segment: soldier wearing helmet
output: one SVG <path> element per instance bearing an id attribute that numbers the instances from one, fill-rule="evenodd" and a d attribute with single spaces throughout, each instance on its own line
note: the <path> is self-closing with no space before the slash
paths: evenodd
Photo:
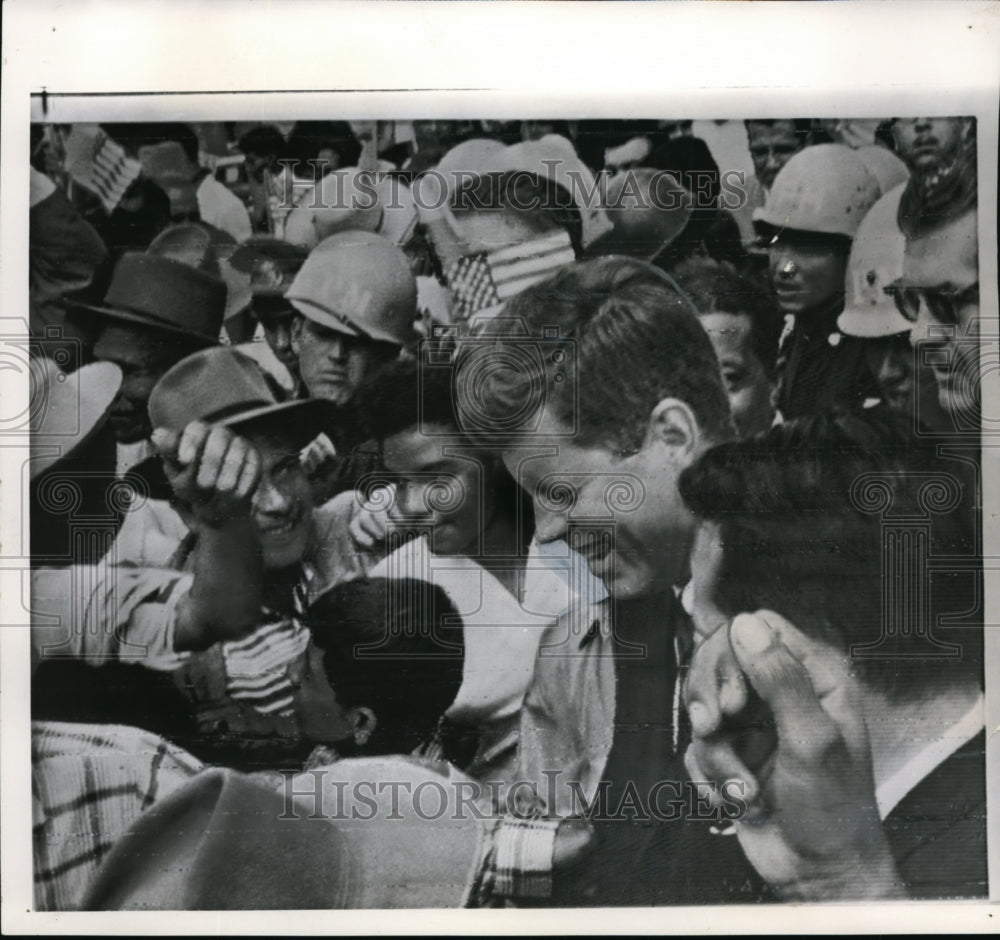
<path id="1" fill-rule="evenodd" d="M 837 319 L 844 307 L 844 285 L 849 251 L 861 220 L 882 194 L 878 178 L 857 153 L 842 144 L 825 144 L 809 147 L 792 157 L 777 175 L 766 206 L 754 213 L 755 227 L 768 254 L 770 280 L 779 306 L 789 327 L 780 350 L 778 408 L 786 418 L 809 415 L 837 406 L 855 408 L 877 392 L 861 343 L 837 331 Z"/>
<path id="2" fill-rule="evenodd" d="M 326 400 L 339 407 L 338 420 L 333 428 L 335 441 L 319 439 L 305 456 L 313 478 L 315 498 L 325 500 L 346 489 L 353 489 L 360 477 L 378 468 L 378 458 L 375 443 L 362 440 L 351 401 L 359 385 L 382 365 L 396 359 L 404 348 L 416 344 L 416 284 L 404 252 L 386 239 L 369 232 L 351 231 L 336 233 L 320 242 L 308 257 L 284 296 L 297 312 L 292 327 L 292 350 L 296 357 L 305 394 L 310 398 Z"/>
<path id="3" fill-rule="evenodd" d="M 901 314 L 885 289 L 902 278 L 905 239 L 896 219 L 905 184 L 897 187 L 880 199 L 864 218 L 855 237 L 848 262 L 845 309 L 836 324 L 844 335 L 862 339 L 868 364 L 877 384 L 881 401 L 889 408 L 910 418 L 909 425 L 914 428 L 918 423 L 930 430 L 950 430 L 950 424 L 937 399 L 937 386 L 932 368 L 920 363 L 910 342 L 912 323 Z"/>

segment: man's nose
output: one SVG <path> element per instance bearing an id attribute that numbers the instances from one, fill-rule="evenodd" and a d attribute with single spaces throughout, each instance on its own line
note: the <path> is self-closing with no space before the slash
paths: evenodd
<path id="1" fill-rule="evenodd" d="M 910 343 L 915 347 L 920 343 L 931 338 L 932 334 L 929 328 L 937 322 L 930 312 L 926 304 L 921 300 L 918 307 L 917 316 L 910 333 Z"/>
<path id="2" fill-rule="evenodd" d="M 788 249 L 779 243 L 770 249 L 770 262 L 773 277 L 782 280 L 788 280 L 796 275 L 798 268 Z"/>
<path id="3" fill-rule="evenodd" d="M 901 353 L 890 349 L 883 354 L 876 370 L 876 379 L 880 385 L 885 386 L 895 385 L 905 378 L 908 372 L 904 357 Z"/>
<path id="4" fill-rule="evenodd" d="M 400 521 L 413 520 L 428 515 L 429 509 L 425 502 L 423 486 L 401 485 L 396 488 L 396 494 L 392 512 L 393 516 Z"/>
<path id="5" fill-rule="evenodd" d="M 555 513 L 547 509 L 540 507 L 536 499 L 534 505 L 535 527 L 534 533 L 536 541 L 540 543 L 551 542 L 565 538 L 567 530 L 567 518 L 565 513 Z"/>
<path id="6" fill-rule="evenodd" d="M 261 480 L 253 499 L 253 507 L 256 512 L 273 515 L 280 515 L 285 513 L 289 510 L 291 503 L 285 493 L 274 485 L 271 481 L 265 478 Z"/>
<path id="7" fill-rule="evenodd" d="M 344 336 L 337 334 L 328 341 L 328 357 L 333 360 L 340 361 L 346 359 L 347 351 L 347 343 Z"/>

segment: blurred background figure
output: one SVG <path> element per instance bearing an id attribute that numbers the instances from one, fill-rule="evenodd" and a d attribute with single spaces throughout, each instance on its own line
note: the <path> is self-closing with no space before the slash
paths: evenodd
<path id="1" fill-rule="evenodd" d="M 879 397 L 886 406 L 908 421 L 911 428 L 923 427 L 930 430 L 948 430 L 951 424 L 947 414 L 939 407 L 934 370 L 923 362 L 909 340 L 913 324 L 900 313 L 886 289 L 903 275 L 904 237 L 897 223 L 898 208 L 904 186 L 900 185 L 879 200 L 863 219 L 853 242 L 847 268 L 845 308 L 836 325 L 846 335 L 863 339 L 867 361 L 877 384 Z"/>
<path id="2" fill-rule="evenodd" d="M 249 276 L 252 295 L 251 313 L 258 324 L 264 343 L 255 332 L 253 341 L 242 344 L 239 349 L 258 361 L 269 377 L 275 379 L 284 397 L 303 397 L 303 392 L 297 357 L 292 346 L 292 331 L 296 310 L 284 296 L 309 253 L 305 249 L 282 240 L 262 235 L 253 237 L 235 250 L 230 260 L 233 267 Z"/>
<path id="3" fill-rule="evenodd" d="M 286 140 L 275 125 L 259 125 L 245 132 L 238 141 L 238 147 L 245 157 L 245 167 L 249 191 L 249 203 L 248 208 L 254 232 L 274 234 L 276 225 L 275 215 L 280 211 L 280 203 L 284 194 L 281 177 L 286 167 L 280 162 L 286 155 Z"/>
<path id="4" fill-rule="evenodd" d="M 775 405 L 777 392 L 776 363 L 782 320 L 772 295 L 757 281 L 740 274 L 725 264 L 705 258 L 687 260 L 672 271 L 676 281 L 693 302 L 717 355 L 738 436 L 744 438 L 769 429 L 779 418 Z"/>
<path id="5" fill-rule="evenodd" d="M 768 255 L 770 283 L 788 326 L 780 351 L 778 407 L 785 418 L 817 413 L 832 406 L 857 407 L 877 392 L 860 342 L 837 331 L 836 322 L 844 306 L 845 274 L 851 244 L 862 218 L 882 194 L 877 180 L 854 150 L 839 144 L 809 146 L 791 158 L 777 174 L 766 206 L 755 211 L 755 226 Z"/>

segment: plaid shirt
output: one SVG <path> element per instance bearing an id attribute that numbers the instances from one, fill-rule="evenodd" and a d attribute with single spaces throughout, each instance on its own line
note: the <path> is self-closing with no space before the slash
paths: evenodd
<path id="1" fill-rule="evenodd" d="M 180 787 L 203 768 L 199 761 L 162 738 L 139 729 L 122 726 L 35 722 L 32 727 L 32 789 L 35 903 L 37 911 L 77 909 L 89 883 L 105 855 L 139 815 L 160 798 Z"/>

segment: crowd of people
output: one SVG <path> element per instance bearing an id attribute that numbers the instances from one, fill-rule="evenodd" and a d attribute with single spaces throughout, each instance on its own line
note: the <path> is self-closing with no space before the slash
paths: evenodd
<path id="1" fill-rule="evenodd" d="M 34 126 L 32 136 L 29 286 L 34 419 L 30 490 L 34 880 L 37 910 L 633 905 L 974 897 L 987 895 L 980 444 L 980 381 L 976 133 L 974 118 L 894 118 L 879 120 L 410 121 Z M 109 151 L 128 185 L 93 184 Z M 80 140 L 101 141 L 82 172 Z"/>

